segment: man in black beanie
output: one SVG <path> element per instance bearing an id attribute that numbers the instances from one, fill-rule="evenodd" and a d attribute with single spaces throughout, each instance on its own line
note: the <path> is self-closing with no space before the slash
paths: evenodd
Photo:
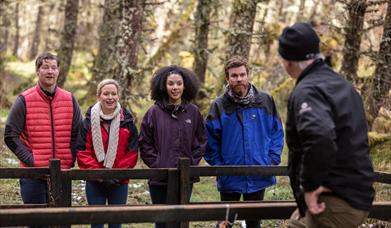
<path id="1" fill-rule="evenodd" d="M 374 175 L 369 153 L 366 119 L 361 98 L 351 83 L 344 79 L 325 64 L 319 50 L 319 37 L 310 25 L 306 23 L 298 23 L 285 28 L 279 38 L 279 51 L 284 67 L 289 75 L 296 80 L 296 84 L 288 102 L 288 113 L 286 125 L 286 140 L 289 150 L 288 168 L 291 185 L 298 207 L 291 217 L 290 227 L 356 227 L 366 219 L 374 198 L 373 179 Z"/>

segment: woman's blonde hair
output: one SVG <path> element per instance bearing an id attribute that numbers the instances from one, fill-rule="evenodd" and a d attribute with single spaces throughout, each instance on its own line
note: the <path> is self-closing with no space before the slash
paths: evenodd
<path id="1" fill-rule="evenodd" d="M 101 94 L 102 90 L 103 87 L 107 85 L 112 84 L 116 86 L 118 94 L 120 93 L 120 88 L 119 84 L 116 80 L 112 79 L 106 79 L 102 80 L 97 86 L 97 88 L 96 95 L 99 96 Z"/>

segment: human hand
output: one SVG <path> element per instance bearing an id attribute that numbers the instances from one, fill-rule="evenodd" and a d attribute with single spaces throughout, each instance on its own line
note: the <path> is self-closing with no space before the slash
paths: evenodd
<path id="1" fill-rule="evenodd" d="M 318 214 L 322 213 L 325 210 L 326 206 L 324 202 L 319 202 L 319 195 L 324 192 L 331 192 L 331 190 L 323 186 L 319 186 L 317 189 L 311 192 L 305 192 L 304 195 L 306 204 L 310 213 L 315 215 Z"/>
<path id="2" fill-rule="evenodd" d="M 297 207 L 294 212 L 291 214 L 290 219 L 293 220 L 299 220 L 301 218 L 299 209 Z"/>
<path id="3" fill-rule="evenodd" d="M 105 179 L 100 181 L 101 185 L 103 185 L 106 189 L 110 189 L 114 187 L 118 187 L 120 184 L 118 179 Z"/>

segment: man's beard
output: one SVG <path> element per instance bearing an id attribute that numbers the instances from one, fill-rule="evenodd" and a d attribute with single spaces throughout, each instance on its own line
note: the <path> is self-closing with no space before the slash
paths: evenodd
<path id="1" fill-rule="evenodd" d="M 248 87 L 242 84 L 238 85 L 237 85 L 232 88 L 233 93 L 238 96 L 242 97 L 246 95 L 248 90 Z"/>

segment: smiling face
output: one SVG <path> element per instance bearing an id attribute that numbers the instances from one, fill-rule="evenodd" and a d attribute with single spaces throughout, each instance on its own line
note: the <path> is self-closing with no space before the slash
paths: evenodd
<path id="1" fill-rule="evenodd" d="M 247 95 L 248 90 L 249 86 L 249 80 L 246 68 L 245 66 L 239 66 L 241 67 L 236 67 L 228 69 L 228 75 L 226 78 L 226 80 L 232 92 L 239 96 L 243 97 L 243 96 Z"/>
<path id="2" fill-rule="evenodd" d="M 58 65 L 56 60 L 52 59 L 44 59 L 41 66 L 37 69 L 36 74 L 37 72 L 38 79 L 40 86 L 44 89 L 49 92 L 53 92 L 56 85 L 58 76 L 59 74 L 59 70 Z"/>
<path id="3" fill-rule="evenodd" d="M 182 76 L 178 74 L 172 74 L 168 76 L 166 82 L 166 86 L 169 102 L 171 104 L 177 105 L 181 104 L 182 96 L 184 89 L 184 82 Z"/>
<path id="4" fill-rule="evenodd" d="M 113 84 L 107 84 L 101 88 L 101 91 L 99 95 L 98 96 L 98 101 L 100 102 L 102 111 L 105 114 L 110 114 L 114 112 L 117 106 L 117 103 L 119 99 L 117 87 Z"/>

